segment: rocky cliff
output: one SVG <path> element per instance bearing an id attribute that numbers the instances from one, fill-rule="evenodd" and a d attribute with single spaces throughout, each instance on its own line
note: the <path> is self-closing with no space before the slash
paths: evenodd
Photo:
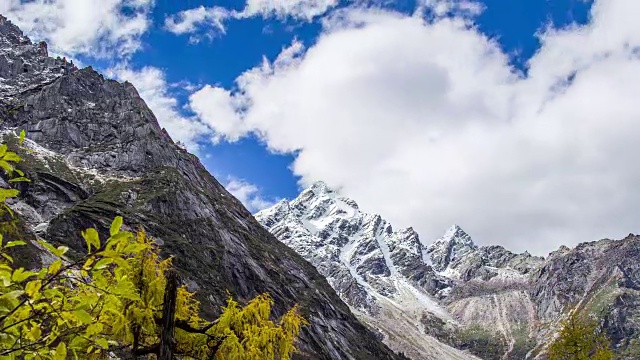
<path id="1" fill-rule="evenodd" d="M 472 354 L 485 359 L 511 359 L 544 358 L 546 347 L 566 314 L 577 311 L 596 317 L 607 332 L 621 358 L 638 358 L 640 303 L 638 288 L 640 281 L 639 245 L 640 237 L 632 236 L 619 241 L 604 240 L 582 244 L 574 249 L 563 247 L 546 258 L 533 256 L 527 253 L 515 254 L 500 246 L 477 246 L 461 227 L 454 225 L 439 239 L 424 246 L 413 229 L 395 229 L 378 215 L 361 212 L 356 202 L 341 195 L 319 181 L 305 190 L 294 200 L 281 202 L 256 214 L 256 218 L 279 239 L 314 264 L 344 300 L 362 320 L 381 332 L 389 346 L 416 359 L 470 359 Z"/>
<path id="2" fill-rule="evenodd" d="M 20 153 L 25 159 L 22 169 L 33 182 L 21 185 L 22 199 L 11 204 L 24 226 L 20 235 L 29 239 L 42 237 L 52 242 L 66 245 L 76 252 L 84 251 L 79 231 L 95 226 L 103 232 L 115 215 L 122 215 L 129 227 L 142 226 L 160 243 L 165 254 L 175 256 L 175 263 L 185 284 L 198 291 L 206 316 L 214 316 L 227 297 L 226 290 L 241 300 L 247 300 L 262 292 L 273 294 L 277 316 L 297 302 L 311 325 L 304 328 L 299 343 L 298 358 L 319 359 L 393 359 L 398 357 L 377 339 L 376 335 L 360 323 L 315 268 L 295 252 L 277 240 L 254 220 L 251 214 L 210 175 L 197 158 L 173 143 L 132 85 L 107 79 L 91 68 L 78 69 L 64 59 L 48 58 L 46 43 L 34 44 L 12 23 L 0 15 L 0 116 L 3 141 L 11 141 L 11 134 L 23 129 L 27 132 L 26 150 Z M 37 266 L 37 257 L 32 257 L 29 265 Z"/>

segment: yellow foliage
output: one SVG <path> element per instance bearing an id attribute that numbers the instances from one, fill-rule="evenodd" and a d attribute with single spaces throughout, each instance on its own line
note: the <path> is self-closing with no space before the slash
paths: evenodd
<path id="1" fill-rule="evenodd" d="M 142 229 L 134 233 L 121 230 L 123 219 L 117 216 L 110 226 L 109 237 L 104 243 L 95 229 L 89 229 L 81 233 L 87 245 L 87 255 L 78 261 L 70 262 L 64 258 L 67 247 L 55 247 L 43 241 L 39 243 L 57 258 L 48 266 L 36 272 L 14 267 L 13 260 L 7 252 L 10 247 L 26 245 L 24 241 L 3 242 L 0 234 L 0 340 L 0 359 L 102 359 L 111 347 L 127 348 L 134 352 L 157 345 L 161 334 L 162 312 L 167 281 L 166 274 L 171 267 L 172 259 L 160 259 L 158 248 Z M 177 292 L 175 315 L 176 323 L 174 352 L 184 358 L 205 359 L 288 360 L 295 350 L 294 342 L 306 321 L 299 315 L 297 306 L 286 313 L 277 324 L 269 319 L 273 302 L 268 294 L 259 295 L 243 308 L 230 297 L 219 319 L 211 324 L 199 317 L 200 305 L 195 296 L 184 287 L 180 287 Z M 16 153 L 8 151 L 6 145 L 0 145 L 0 165 L 8 175 L 18 174 L 17 181 L 29 181 L 13 164 L 21 160 Z M 16 189 L 0 189 L 0 210 L 10 211 L 4 201 L 19 194 Z M 21 133 L 20 144 L 24 141 L 24 133 Z"/>

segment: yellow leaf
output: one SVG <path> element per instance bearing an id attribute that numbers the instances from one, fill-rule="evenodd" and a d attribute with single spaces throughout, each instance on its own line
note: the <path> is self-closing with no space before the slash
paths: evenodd
<path id="1" fill-rule="evenodd" d="M 19 283 L 29 278 L 30 277 L 37 275 L 38 274 L 33 272 L 27 271 L 25 271 L 24 268 L 19 268 L 14 271 L 11 278 L 13 281 Z"/>
<path id="2" fill-rule="evenodd" d="M 16 153 L 12 152 L 8 152 L 4 154 L 3 159 L 4 160 L 8 162 L 10 161 L 13 162 L 20 162 L 22 159 Z"/>
<path id="3" fill-rule="evenodd" d="M 99 345 L 104 349 L 108 349 L 108 347 L 109 345 L 107 340 L 103 338 L 101 338 L 95 341 Z"/>
<path id="4" fill-rule="evenodd" d="M 31 281 L 26 285 L 25 289 L 25 293 L 30 297 L 33 298 L 38 292 L 41 288 L 42 284 L 41 280 L 33 280 L 35 281 Z"/>
<path id="5" fill-rule="evenodd" d="M 82 309 L 78 309 L 73 312 L 79 321 L 86 325 L 87 324 L 91 324 L 94 320 L 92 316 L 86 311 Z"/>
<path id="6" fill-rule="evenodd" d="M 12 241 L 8 242 L 5 246 L 5 248 L 10 248 L 10 247 L 26 245 L 26 242 L 21 240 L 16 240 L 18 241 Z"/>
<path id="7" fill-rule="evenodd" d="M 119 233 L 121 227 L 123 222 L 123 218 L 121 216 L 117 216 L 112 223 L 110 229 L 110 235 L 113 236 Z"/>
<path id="8" fill-rule="evenodd" d="M 64 246 L 59 246 L 54 254 L 59 257 L 63 256 L 69 249 L 68 247 Z"/>
<path id="9" fill-rule="evenodd" d="M 93 336 L 92 335 L 98 334 L 103 331 L 103 325 L 99 321 L 88 326 L 86 330 L 86 334 L 89 336 Z"/>
<path id="10" fill-rule="evenodd" d="M 29 331 L 29 335 L 32 341 L 38 340 L 40 337 L 42 333 L 42 332 L 39 325 L 37 324 L 32 324 L 33 326 Z"/>
<path id="11" fill-rule="evenodd" d="M 57 260 L 51 264 L 48 269 L 48 273 L 52 275 L 55 274 L 57 274 L 60 270 L 62 266 L 62 262 L 61 260 Z"/>
<path id="12" fill-rule="evenodd" d="M 100 241 L 98 232 L 93 228 L 90 228 L 83 232 L 82 231 L 82 235 L 87 243 L 88 251 L 91 252 L 91 246 L 94 246 L 95 250 L 100 248 Z"/>
<path id="13" fill-rule="evenodd" d="M 31 182 L 31 180 L 25 177 L 21 176 L 21 177 L 14 178 L 9 180 L 10 183 L 21 182 Z"/>
<path id="14" fill-rule="evenodd" d="M 54 355 L 53 360 L 66 360 L 67 354 L 66 344 L 65 343 L 61 341 L 56 348 L 55 353 L 55 357 Z"/>
<path id="15" fill-rule="evenodd" d="M 13 166 L 8 163 L 8 162 L 4 160 L 0 160 L 0 167 L 5 170 L 6 173 L 11 174 L 13 171 Z"/>
<path id="16" fill-rule="evenodd" d="M 21 131 L 19 137 L 19 145 L 21 146 L 23 143 L 25 139 L 26 135 L 26 133 L 24 129 L 22 130 Z"/>
<path id="17" fill-rule="evenodd" d="M 94 269 L 99 270 L 103 269 L 110 265 L 112 262 L 113 264 L 113 259 L 107 258 L 106 258 L 98 261 L 94 267 Z"/>
<path id="18" fill-rule="evenodd" d="M 7 254 L 3 253 L 0 253 L 0 255 L 2 255 L 9 263 L 13 263 L 13 261 L 14 261 L 12 257 Z"/>

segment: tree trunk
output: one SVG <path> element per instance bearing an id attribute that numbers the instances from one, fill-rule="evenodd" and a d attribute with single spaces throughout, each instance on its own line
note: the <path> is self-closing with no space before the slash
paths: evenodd
<path id="1" fill-rule="evenodd" d="M 158 360 L 173 360 L 173 352 L 175 341 L 174 337 L 176 304 L 177 300 L 177 275 L 174 270 L 168 270 L 166 274 L 167 281 L 165 290 L 162 320 L 162 326 L 160 338 L 160 347 L 158 356 Z"/>

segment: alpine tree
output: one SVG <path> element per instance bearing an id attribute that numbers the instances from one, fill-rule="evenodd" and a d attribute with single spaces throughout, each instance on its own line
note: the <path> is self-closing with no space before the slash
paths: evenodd
<path id="1" fill-rule="evenodd" d="M 599 329 L 597 322 L 589 318 L 573 313 L 561 323 L 563 324 L 558 337 L 549 347 L 549 356 L 550 360 L 609 360 L 613 359 L 613 355 L 610 342 L 605 333 Z"/>

